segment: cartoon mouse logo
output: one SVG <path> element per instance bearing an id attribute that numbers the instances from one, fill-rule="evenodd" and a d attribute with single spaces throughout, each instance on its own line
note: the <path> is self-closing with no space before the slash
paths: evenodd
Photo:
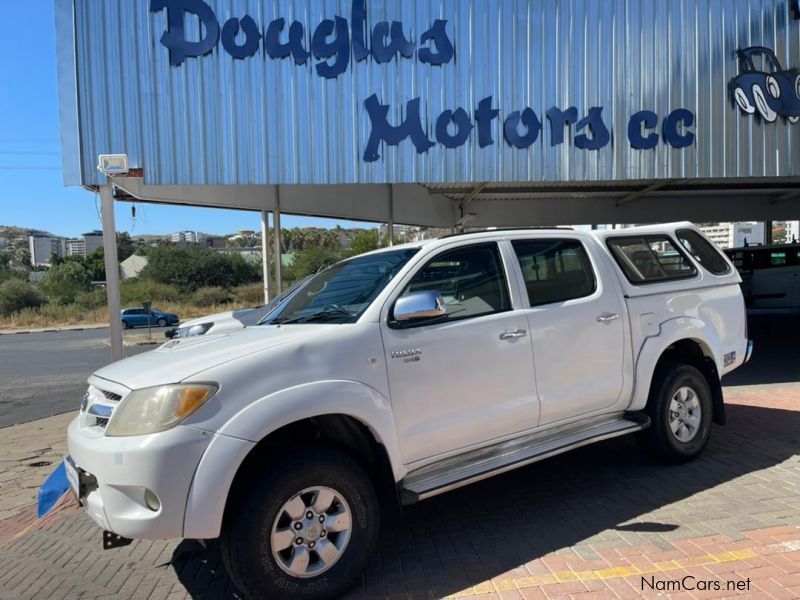
<path id="1" fill-rule="evenodd" d="M 783 117 L 793 124 L 800 122 L 800 72 L 797 68 L 783 69 L 773 50 L 765 47 L 750 47 L 736 51 L 740 73 L 729 84 L 731 99 L 743 113 L 750 115 L 756 112 L 766 122 L 774 122 L 779 117 Z"/>

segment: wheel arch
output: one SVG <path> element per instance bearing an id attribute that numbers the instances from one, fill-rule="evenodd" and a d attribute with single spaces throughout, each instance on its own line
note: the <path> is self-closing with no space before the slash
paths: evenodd
<path id="1" fill-rule="evenodd" d="M 654 375 L 659 366 L 665 362 L 673 362 L 691 365 L 701 371 L 705 377 L 711 390 L 714 409 L 714 422 L 721 425 L 725 423 L 724 401 L 719 373 L 720 371 L 721 347 L 718 337 L 712 329 L 698 319 L 689 319 L 688 327 L 685 319 L 673 319 L 662 324 L 660 335 L 646 339 L 639 356 L 636 368 L 636 383 L 630 409 L 634 411 L 643 410 L 647 405 L 653 383 Z"/>
<path id="2" fill-rule="evenodd" d="M 392 414 L 387 400 L 371 388 L 354 381 L 307 384 L 273 394 L 251 404 L 232 419 L 217 433 L 204 454 L 197 469 L 188 495 L 184 520 L 184 537 L 206 539 L 217 537 L 221 530 L 224 514 L 248 477 L 275 458 L 275 450 L 302 441 L 331 447 L 347 453 L 369 473 L 379 496 L 396 498 L 395 482 L 404 476 L 405 468 L 400 458 Z"/>

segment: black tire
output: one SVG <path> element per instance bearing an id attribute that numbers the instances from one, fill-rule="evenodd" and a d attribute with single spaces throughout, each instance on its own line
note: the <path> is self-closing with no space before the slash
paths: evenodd
<path id="1" fill-rule="evenodd" d="M 671 363 L 664 363 L 657 368 L 652 384 L 650 397 L 645 411 L 651 419 L 651 426 L 638 434 L 639 441 L 648 451 L 669 462 L 680 463 L 694 459 L 703 451 L 709 439 L 713 416 L 713 406 L 711 390 L 705 377 L 698 369 L 690 365 Z M 681 441 L 672 430 L 670 423 L 670 404 L 675 394 L 685 386 L 695 392 L 700 408 L 700 422 L 695 434 L 687 441 Z"/>
<path id="2" fill-rule="evenodd" d="M 266 469 L 244 489 L 233 506 L 228 508 L 221 537 L 221 552 L 224 563 L 233 581 L 248 599 L 319 599 L 340 597 L 362 573 L 376 541 L 379 528 L 379 509 L 372 483 L 362 468 L 346 455 L 332 449 L 318 447 L 301 450 L 290 448 L 280 453 L 292 457 L 279 461 Z M 316 486 L 325 486 L 341 494 L 350 507 L 352 516 L 349 542 L 337 561 L 326 571 L 317 576 L 308 578 L 294 577 L 279 566 L 273 555 L 270 540 L 273 524 L 287 501 L 303 490 Z"/>
<path id="3" fill-rule="evenodd" d="M 167 322 L 165 319 L 161 318 L 157 320 L 157 325 L 162 328 L 167 326 Z"/>
<path id="4" fill-rule="evenodd" d="M 121 325 L 122 323 L 122 329 L 126 330 L 130 328 L 130 326 L 127 321 L 123 320 L 122 319 Z"/>

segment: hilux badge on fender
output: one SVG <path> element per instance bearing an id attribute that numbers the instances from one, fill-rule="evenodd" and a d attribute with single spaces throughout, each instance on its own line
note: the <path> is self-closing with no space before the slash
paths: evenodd
<path id="1" fill-rule="evenodd" d="M 418 347 L 416 348 L 407 348 L 391 351 L 391 359 L 403 358 L 403 362 L 418 362 L 421 358 L 422 350 Z"/>

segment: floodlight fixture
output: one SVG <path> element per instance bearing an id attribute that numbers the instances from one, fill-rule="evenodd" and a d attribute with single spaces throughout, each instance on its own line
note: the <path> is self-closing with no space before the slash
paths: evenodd
<path id="1" fill-rule="evenodd" d="M 129 170 L 128 165 L 128 159 L 126 154 L 101 154 L 98 158 L 98 170 L 108 177 L 127 174 Z"/>

